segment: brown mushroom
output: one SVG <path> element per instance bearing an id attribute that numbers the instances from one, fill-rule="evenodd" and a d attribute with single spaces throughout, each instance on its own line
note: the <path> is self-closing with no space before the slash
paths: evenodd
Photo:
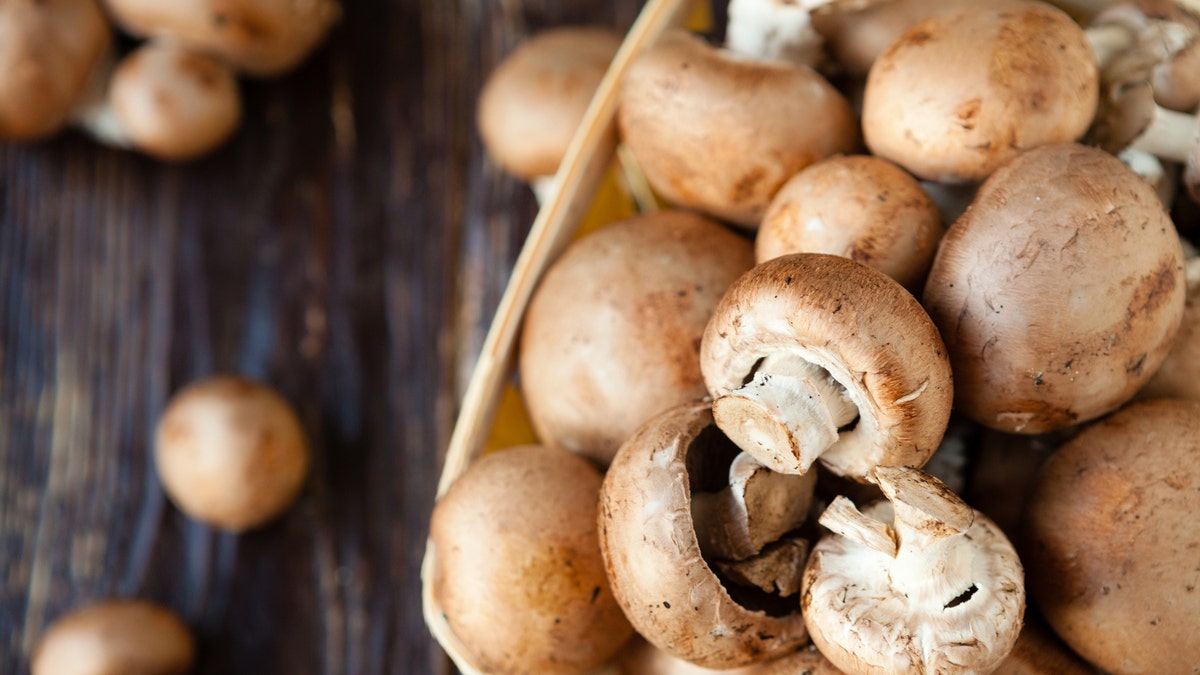
<path id="1" fill-rule="evenodd" d="M 188 628 L 170 610 L 148 602 L 132 600 L 106 600 L 75 610 L 56 620 L 43 637 L 34 652 L 31 661 L 32 675 L 177 675 L 190 671 L 195 658 L 195 643 Z"/>
<path id="2" fill-rule="evenodd" d="M 1183 259 L 1178 236 L 1152 188 L 1111 155 L 1096 149 L 1075 145 L 1055 145 L 1028 151 L 997 171 L 982 187 L 968 212 L 948 230 L 940 245 L 922 299 L 947 344 L 955 376 L 955 408 L 988 427 L 1010 432 L 1036 434 L 1090 420 L 1118 407 L 1147 382 L 1164 358 L 1179 326 L 1184 302 Z"/>
<path id="3" fill-rule="evenodd" d="M 948 422 L 952 392 L 949 363 L 938 331 L 915 299 L 890 277 L 849 259 L 820 254 L 792 254 L 760 264 L 737 281 L 722 299 L 704 333 L 700 361 L 719 427 L 743 449 L 773 470 L 785 473 L 806 473 L 818 457 L 832 472 L 862 480 L 879 464 L 920 466 L 935 452 Z"/>
<path id="4" fill-rule="evenodd" d="M 976 0 L 892 0 L 885 2 L 872 2 L 864 6 L 836 7 L 832 10 L 813 14 L 813 27 L 825 41 L 840 67 L 853 77 L 865 77 L 876 59 L 909 27 L 935 13 L 954 10 L 965 5 L 973 5 Z"/>
<path id="5" fill-rule="evenodd" d="M 1149 57 L 1151 73 L 1149 77 L 1156 101 L 1168 109 L 1184 112 L 1195 110 L 1200 102 L 1200 5 L 1189 10 L 1174 0 L 1120 0 L 1107 6 L 1093 18 L 1088 33 L 1106 31 L 1111 34 L 1124 29 L 1127 35 L 1123 41 L 1118 38 L 1118 51 L 1132 49 Z M 1100 62 L 1103 68 L 1105 60 L 1101 57 Z"/>
<path id="6" fill-rule="evenodd" d="M 601 464 L 608 464 L 620 445 L 642 422 L 659 412 L 705 395 L 699 363 L 699 341 L 710 314 L 730 284 L 754 263 L 750 243 L 709 220 L 683 212 L 661 212 L 611 224 L 575 242 L 550 269 L 533 295 L 525 320 L 519 352 L 520 379 L 533 424 L 541 441 L 582 454 Z"/>
<path id="7" fill-rule="evenodd" d="M 923 179 L 952 183 L 982 180 L 1005 161 L 1030 148 L 1081 138 L 1096 110 L 1098 83 L 1097 63 L 1082 29 L 1063 12 L 1045 4 L 1020 0 L 1004 0 L 984 6 L 970 4 L 926 18 L 911 27 L 877 59 L 869 74 L 864 98 L 863 128 L 866 141 L 873 153 L 891 160 Z"/>
<path id="8" fill-rule="evenodd" d="M 1187 261 L 1186 272 L 1187 294 L 1181 327 L 1163 364 L 1139 394 L 1142 397 L 1168 397 L 1200 400 L 1200 257 L 1192 257 Z"/>
<path id="9" fill-rule="evenodd" d="M 1066 643 L 1095 666 L 1113 673 L 1189 673 L 1200 669 L 1200 529 L 1194 524 L 1200 505 L 1200 402 L 1159 399 L 1134 403 L 1086 429 L 1047 460 L 1026 512 L 1025 532 L 1029 542 L 1024 548 L 1031 593 L 1049 624 Z"/>
<path id="10" fill-rule="evenodd" d="M 681 31 L 668 33 L 636 59 L 627 72 L 620 95 L 618 118 L 621 135 L 653 187 L 668 200 L 750 228 L 756 227 L 777 189 L 796 172 L 824 157 L 855 149 L 858 133 L 849 105 L 841 95 L 819 75 L 805 66 L 780 62 L 753 61 L 728 55 Z"/>
<path id="11" fill-rule="evenodd" d="M 168 496 L 186 515 L 217 528 L 237 532 L 257 527 L 277 517 L 295 501 L 301 491 L 310 463 L 300 423 L 287 401 L 268 386 L 239 377 L 217 376 L 190 384 L 174 395 L 158 423 L 155 440 L 155 457 L 159 477 Z"/>
<path id="12" fill-rule="evenodd" d="M 803 252 L 824 253 L 847 257 L 883 272 L 912 291 L 923 282 L 943 230 L 937 206 L 912 177 L 886 160 L 865 156 L 838 156 L 815 163 L 794 176 L 777 192 L 761 223 L 755 242 L 756 261 L 760 263 L 786 254 Z"/>
<path id="13" fill-rule="evenodd" d="M 522 446 L 493 452 L 475 461 L 435 505 L 431 523 L 431 541 L 436 557 L 432 580 L 434 593 L 452 630 L 482 672 L 502 674 L 529 673 L 585 673 L 610 659 L 633 632 L 612 595 L 599 549 L 596 513 L 602 476 L 588 461 L 562 450 L 540 446 Z"/>

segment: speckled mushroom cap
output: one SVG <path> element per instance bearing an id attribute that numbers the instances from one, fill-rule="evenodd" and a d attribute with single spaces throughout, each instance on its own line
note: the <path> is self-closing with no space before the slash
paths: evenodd
<path id="1" fill-rule="evenodd" d="M 113 599 L 97 602 L 72 611 L 54 622 L 35 649 L 30 663 L 32 675 L 175 675 L 191 671 L 195 658 L 196 644 L 186 625 L 170 610 L 146 601 Z"/>
<path id="2" fill-rule="evenodd" d="M 825 253 L 850 258 L 885 273 L 910 290 L 918 289 L 931 263 L 939 239 L 944 231 L 937 206 L 916 180 L 887 160 L 869 156 L 836 156 L 813 164 L 790 179 L 775 195 L 757 233 L 755 243 L 756 261 L 760 263 L 786 254 L 802 252 Z"/>
<path id="3" fill-rule="evenodd" d="M 952 183 L 982 180 L 1001 164 L 1025 150 L 1045 144 L 1074 141 L 1085 133 L 1095 113 L 1098 95 L 1098 73 L 1095 58 L 1082 29 L 1063 12 L 1046 4 L 1021 0 L 1004 0 L 984 6 L 973 4 L 929 17 L 911 27 L 877 59 L 869 74 L 864 97 L 863 128 L 866 141 L 873 153 L 891 160 L 923 179 Z"/>
<path id="4" fill-rule="evenodd" d="M 63 0 L 51 3 L 20 0 L 0 3 L 0 139 L 28 140 L 47 136 L 62 127 L 73 107 L 84 93 L 89 77 L 111 45 L 111 29 L 96 0 Z"/>
<path id="5" fill-rule="evenodd" d="M 633 633 L 611 593 L 599 547 L 596 514 L 602 476 L 588 461 L 560 449 L 537 446 L 521 446 L 490 453 L 475 461 L 435 505 L 429 532 L 436 557 L 432 580 L 434 593 L 453 632 L 468 650 L 482 673 L 585 673 L 607 661 Z"/>
<path id="6" fill-rule="evenodd" d="M 138 37 L 161 39 L 219 57 L 244 74 L 260 77 L 272 77 L 292 69 L 318 45 L 341 16 L 341 9 L 336 0 L 170 0 L 104 0 L 113 19 L 125 30 Z"/>
<path id="7" fill-rule="evenodd" d="M 621 43 L 621 36 L 608 29 L 599 27 L 560 27 L 538 34 L 519 46 L 490 75 L 481 93 L 477 117 L 482 140 L 493 159 L 505 169 L 525 179 L 554 175 L 589 104 Z"/>
<path id="8" fill-rule="evenodd" d="M 631 64 L 621 89 L 618 116 L 620 134 L 655 189 L 673 203 L 699 210 L 746 227 L 756 227 L 776 190 L 795 173 L 823 157 L 854 150 L 859 136 L 848 102 L 827 82 L 809 67 L 774 61 L 754 61 L 729 55 L 682 31 L 669 32 Z"/>
<path id="9" fill-rule="evenodd" d="M 1181 321 L 1185 292 L 1182 251 L 1177 234 L 1152 187 L 1110 154 L 1080 145 L 1055 145 L 1027 152 L 999 170 L 982 187 L 970 208 L 942 238 L 922 299 L 946 341 L 955 375 L 955 408 L 981 423 L 1002 431 L 1036 434 L 1090 420 L 1118 407 L 1148 381 L 1168 352 Z"/>
<path id="10" fill-rule="evenodd" d="M 600 539 L 614 595 L 639 634 L 669 654 L 707 668 L 729 669 L 780 656 L 805 644 L 808 638 L 798 604 L 781 617 L 740 604 L 727 590 L 701 554 L 691 514 L 692 468 L 704 463 L 705 435 L 716 433 L 707 402 L 682 405 L 648 421 L 621 447 L 607 473 L 601 490 Z"/>
<path id="11" fill-rule="evenodd" d="M 728 286 L 754 263 L 751 243 L 703 217 L 683 212 L 662 212 L 613 223 L 574 243 L 550 269 L 533 296 L 525 320 L 518 354 L 521 383 L 534 429 L 543 442 L 564 447 L 606 466 L 621 444 L 642 422 L 659 412 L 705 395 L 699 363 L 699 341 L 710 315 Z"/>
<path id="12" fill-rule="evenodd" d="M 934 453 L 945 431 L 950 414 L 952 391 L 950 367 L 940 335 L 918 302 L 896 282 L 879 272 L 849 259 L 821 254 L 792 254 L 760 264 L 737 281 L 721 301 L 707 327 L 701 347 L 701 368 L 710 393 L 720 407 L 722 397 L 735 397 L 763 380 L 767 386 L 783 377 L 771 370 L 769 360 L 797 359 L 812 365 L 832 380 L 854 410 L 848 422 L 837 424 L 835 442 L 820 454 L 821 463 L 837 474 L 863 480 L 874 467 L 882 464 L 920 466 Z M 772 469 L 796 473 L 807 471 L 794 438 L 740 446 Z M 736 432 L 718 417 L 724 431 L 734 438 Z"/>
<path id="13" fill-rule="evenodd" d="M 1159 399 L 1136 403 L 1089 427 L 1057 451 L 1047 462 L 1026 511 L 1024 556 L 1029 572 L 1030 590 L 1050 625 L 1074 650 L 1100 669 L 1116 673 L 1191 673 L 1200 669 L 1200 531 L 1195 524 L 1200 508 L 1200 402 Z"/>

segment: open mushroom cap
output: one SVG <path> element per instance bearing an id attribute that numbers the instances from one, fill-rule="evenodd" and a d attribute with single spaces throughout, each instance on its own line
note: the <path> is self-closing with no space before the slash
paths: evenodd
<path id="1" fill-rule="evenodd" d="M 41 138 L 57 131 L 65 124 L 72 109 L 83 94 L 90 75 L 101 62 L 111 43 L 111 29 L 96 0 L 64 0 L 56 2 L 36 2 L 29 0 L 14 0 L 0 3 L 0 139 L 25 140 Z"/>
<path id="2" fill-rule="evenodd" d="M 621 43 L 621 36 L 605 27 L 563 27 L 546 31 L 525 41 L 493 71 L 484 86 L 479 100 L 478 123 L 481 137 L 492 158 L 507 170 L 527 180 L 555 173 L 588 106 Z"/>
<path id="3" fill-rule="evenodd" d="M 824 253 L 846 257 L 883 272 L 910 290 L 919 288 L 930 265 L 943 229 L 937 206 L 916 180 L 887 160 L 868 156 L 838 156 L 815 163 L 791 178 L 776 194 L 758 230 L 755 242 L 756 261 L 760 263 L 786 254 L 803 252 Z"/>
<path id="4" fill-rule="evenodd" d="M 41 640 L 32 657 L 31 664 L 32 675 L 176 675 L 190 671 L 195 658 L 195 642 L 186 625 L 170 610 L 149 602 L 133 600 L 106 600 L 77 609 L 55 621 Z"/>
<path id="5" fill-rule="evenodd" d="M 1082 29 L 1062 11 L 1042 3 L 1019 0 L 1003 0 L 985 5 L 969 3 L 927 18 L 911 27 L 877 59 L 870 72 L 864 96 L 863 128 L 866 141 L 873 153 L 891 160 L 923 179 L 945 182 L 969 182 L 983 179 L 1005 161 L 1035 146 L 1076 140 L 1085 133 L 1097 108 L 1098 76 L 1096 60 Z"/>
<path id="6" fill-rule="evenodd" d="M 195 158 L 212 151 L 235 131 L 241 119 L 241 100 L 235 75 L 225 64 L 208 56 L 168 44 L 146 44 L 130 54 L 115 69 L 109 92 L 109 102 L 128 141 L 140 150 L 159 159 L 181 161 Z"/>
<path id="7" fill-rule="evenodd" d="M 824 465 L 839 475 L 863 480 L 880 464 L 920 466 L 935 452 L 947 426 L 952 396 L 950 367 L 940 335 L 918 302 L 896 282 L 879 272 L 849 259 L 822 254 L 792 254 L 760 264 L 737 281 L 721 301 L 707 327 L 701 347 L 701 365 L 719 426 L 746 451 L 776 471 L 803 473 L 811 466 L 814 449 Z M 816 438 L 816 418 L 829 433 Z"/>
<path id="8" fill-rule="evenodd" d="M 103 0 L 114 20 L 130 33 L 138 37 L 164 40 L 219 57 L 244 74 L 259 77 L 272 77 L 291 70 L 319 44 L 341 15 L 340 5 L 334 0 L 170 0 Z"/>
<path id="9" fill-rule="evenodd" d="M 1058 450 L 1044 466 L 1026 512 L 1024 549 L 1031 592 L 1048 623 L 1077 653 L 1104 671 L 1125 673 L 1186 673 L 1200 670 L 1200 530 L 1195 525 L 1200 508 L 1200 402 L 1160 399 L 1134 403 L 1088 428 Z"/>
<path id="10" fill-rule="evenodd" d="M 724 669 L 739 667 L 781 656 L 804 645 L 808 639 L 797 600 L 722 581 L 702 554 L 692 515 L 692 494 L 723 485 L 731 457 L 738 451 L 714 426 L 709 404 L 701 402 L 677 407 L 648 421 L 621 447 L 607 473 L 601 493 L 600 540 L 614 594 L 635 629 L 652 644 L 674 656 L 707 668 Z"/>
<path id="11" fill-rule="evenodd" d="M 679 30 L 668 33 L 630 65 L 620 95 L 618 118 L 621 135 L 655 189 L 673 203 L 699 210 L 748 228 L 756 227 L 776 191 L 789 177 L 821 158 L 854 150 L 858 139 L 857 127 L 849 105 L 840 93 L 811 68 L 795 64 L 747 60 L 713 48 L 702 40 Z"/>
<path id="12" fill-rule="evenodd" d="M 923 302 L 947 343 L 955 377 L 955 407 L 982 424 L 1003 431 L 1033 434 L 1059 429 L 1100 416 L 1120 406 L 1148 381 L 1168 353 L 1182 316 L 1185 292 L 1182 251 L 1178 236 L 1152 187 L 1111 155 L 1097 149 L 1075 145 L 1055 145 L 1028 151 L 1000 169 L 983 185 L 970 209 L 950 228 L 943 239 L 925 287 Z"/>
<path id="13" fill-rule="evenodd" d="M 729 285 L 754 263 L 751 243 L 711 221 L 686 212 L 660 212 L 611 224 L 573 243 L 548 271 L 534 295 L 525 318 L 519 352 L 521 384 L 535 430 L 541 440 L 587 456 L 603 465 L 609 462 L 619 446 L 642 422 L 659 412 L 705 395 L 699 362 L 699 341 L 710 315 Z"/>
<path id="14" fill-rule="evenodd" d="M 609 660 L 633 632 L 610 591 L 597 533 L 597 504 L 602 478 L 598 470 L 584 459 L 562 450 L 540 446 L 522 446 L 489 453 L 473 463 L 434 506 L 430 534 L 436 557 L 433 573 L 434 593 L 452 630 L 473 657 L 476 667 L 486 673 L 585 673 Z"/>

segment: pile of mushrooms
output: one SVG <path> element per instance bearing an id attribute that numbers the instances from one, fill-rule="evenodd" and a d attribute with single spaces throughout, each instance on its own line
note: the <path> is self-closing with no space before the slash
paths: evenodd
<path id="1" fill-rule="evenodd" d="M 267 2 L 196 0 L 163 3 L 128 0 L 78 0 L 48 3 L 11 1 L 0 7 L 0 140 L 29 141 L 49 137 L 70 123 L 106 144 L 133 149 L 165 161 L 186 161 L 208 154 L 227 140 L 241 123 L 242 108 L 237 76 L 276 77 L 292 69 L 315 48 L 341 15 L 337 0 L 271 0 Z M 146 40 L 126 55 L 117 56 L 109 18 L 129 34 Z"/>
<path id="2" fill-rule="evenodd" d="M 821 672 L 874 673 L 1189 672 L 1200 668 L 1197 635 L 1200 527 L 1185 516 L 1200 507 L 1196 460 L 1197 391 L 1197 263 L 1166 207 L 1188 198 L 1200 172 L 1199 84 L 1188 79 L 1200 49 L 1200 15 L 1184 1 L 1124 0 L 1105 8 L 1076 1 L 1063 9 L 1034 0 L 813 0 L 733 0 L 725 49 L 680 31 L 665 34 L 633 61 L 619 91 L 619 139 L 667 210 L 612 224 L 577 241 L 547 272 L 524 318 L 517 377 L 540 442 L 588 458 L 604 475 L 598 491 L 597 542 L 612 599 L 639 637 L 614 657 L 619 672 Z M 443 607 L 478 571 L 445 568 L 437 576 Z M 524 112 L 489 86 L 480 111 L 520 118 Z M 465 628 L 456 638 L 478 660 L 495 647 Z M 529 81 L 551 91 L 562 56 Z M 493 672 L 537 671 L 536 661 L 521 661 Z M 456 534 L 439 527 L 433 546 L 440 552 Z M 564 585 L 568 576 L 543 578 L 535 587 Z M 1118 626 L 1126 615 L 1138 618 L 1137 630 Z"/>

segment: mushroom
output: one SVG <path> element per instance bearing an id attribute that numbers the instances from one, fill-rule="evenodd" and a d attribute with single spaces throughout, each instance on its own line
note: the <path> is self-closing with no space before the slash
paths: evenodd
<path id="1" fill-rule="evenodd" d="M 192 383 L 173 396 L 158 424 L 155 439 L 155 457 L 159 477 L 168 496 L 188 516 L 222 530 L 239 532 L 259 526 L 277 517 L 297 499 L 308 471 L 309 459 L 298 418 L 285 400 L 268 386 L 235 376 L 218 376 Z"/>
<path id="2" fill-rule="evenodd" d="M 697 209 L 748 228 L 756 227 L 776 190 L 795 173 L 823 157 L 853 150 L 857 143 L 857 128 L 848 103 L 826 80 L 804 65 L 747 60 L 710 48 L 705 42 L 682 31 L 669 32 L 637 58 L 628 69 L 619 97 L 618 122 L 622 137 L 655 190 L 678 205 Z"/>
<path id="3" fill-rule="evenodd" d="M 1142 398 L 1167 397 L 1200 400 L 1200 257 L 1191 257 L 1186 264 L 1186 278 L 1187 292 L 1181 327 L 1162 365 L 1138 395 Z"/>
<path id="4" fill-rule="evenodd" d="M 730 0 L 727 13 L 726 46 L 732 52 L 757 59 L 785 61 L 816 68 L 825 58 L 823 36 L 814 28 L 820 15 L 841 14 L 875 6 L 892 4 L 893 0 Z"/>
<path id="5" fill-rule="evenodd" d="M 1121 0 L 1105 7 L 1093 20 L 1088 32 L 1106 31 L 1110 34 L 1123 30 L 1128 37 L 1118 38 L 1118 48 L 1132 49 L 1149 57 L 1151 72 L 1149 76 L 1154 92 L 1154 99 L 1166 108 L 1183 112 L 1194 110 L 1200 105 L 1200 16 L 1200 4 L 1189 11 L 1174 0 Z M 1106 62 L 1101 58 L 1101 68 Z"/>
<path id="6" fill-rule="evenodd" d="M 754 263 L 750 243 L 709 220 L 684 212 L 662 212 L 613 223 L 574 242 L 548 271 L 533 296 L 525 318 L 519 350 L 520 379 L 533 425 L 541 441 L 577 452 L 605 466 L 623 442 L 642 422 L 659 412 L 705 395 L 699 363 L 699 342 L 708 318 L 729 285 Z"/>
<path id="7" fill-rule="evenodd" d="M 185 48 L 213 55 L 227 62 L 240 72 L 255 77 L 272 77 L 291 70 L 317 46 L 340 17 L 341 9 L 336 0 L 174 0 L 168 3 L 157 0 L 104 0 L 109 13 L 124 30 L 135 36 L 173 42 Z"/>
<path id="8" fill-rule="evenodd" d="M 716 423 L 737 445 L 777 473 L 806 473 L 818 457 L 833 473 L 864 480 L 877 464 L 922 465 L 937 448 L 948 423 L 952 394 L 950 366 L 936 328 L 914 298 L 885 274 L 848 259 L 820 254 L 793 254 L 762 263 L 736 281 L 716 308 L 701 342 L 700 366 L 711 395 Z"/>
<path id="9" fill-rule="evenodd" d="M 946 342 L 954 370 L 955 408 L 987 427 L 1014 433 L 1038 434 L 1090 420 L 1117 408 L 1147 382 L 1167 354 L 1182 317 L 1185 287 L 1179 238 L 1152 188 L 1110 154 L 1080 145 L 1053 145 L 1027 151 L 1000 169 L 982 186 L 972 206 L 944 235 L 926 284 L 922 301 Z"/>
<path id="10" fill-rule="evenodd" d="M 852 673 L 962 673 L 989 672 L 997 667 L 1013 647 L 1021 627 L 1025 604 L 1023 571 L 1014 548 L 995 525 L 982 514 L 973 510 L 937 480 L 913 468 L 880 466 L 872 474 L 890 503 L 878 502 L 860 511 L 845 497 L 836 498 L 819 521 L 834 533 L 819 540 L 805 569 L 802 609 L 813 642 L 836 667 Z"/>
<path id="11" fill-rule="evenodd" d="M 722 578 L 702 553 L 693 514 L 693 494 L 723 490 L 728 484 L 729 462 L 740 453 L 713 424 L 709 403 L 699 402 L 676 407 L 646 422 L 622 446 L 605 476 L 600 503 L 600 541 L 614 595 L 638 633 L 667 653 L 706 668 L 730 669 L 782 656 L 804 645 L 808 638 L 795 596 L 790 599 Z M 785 568 L 799 566 L 801 561 L 778 560 Z M 812 495 L 802 492 L 791 497 L 806 502 Z"/>
<path id="12" fill-rule="evenodd" d="M 1134 403 L 1086 429 L 1047 460 L 1026 511 L 1024 559 L 1029 569 L 1029 589 L 1050 626 L 1071 648 L 1101 670 L 1117 673 L 1185 673 L 1200 670 L 1200 528 L 1195 527 L 1200 499 L 1200 402 L 1161 399 Z"/>
<path id="13" fill-rule="evenodd" d="M 53 134 L 65 124 L 73 108 L 84 93 L 91 73 L 101 64 L 111 45 L 111 30 L 96 0 L 66 0 L 50 3 L 27 0 L 13 0 L 0 4 L 0 140 L 33 140 Z"/>
<path id="14" fill-rule="evenodd" d="M 923 179 L 952 183 L 979 181 L 1020 152 L 1046 144 L 1076 140 L 1084 134 L 1096 110 L 1098 79 L 1096 60 L 1082 29 L 1063 12 L 1040 2 L 1005 0 L 985 6 L 969 4 L 928 17 L 912 26 L 878 58 L 871 70 L 866 85 L 862 120 L 865 139 L 873 153 L 893 161 Z"/>
<path id="15" fill-rule="evenodd" d="M 30 666 L 33 675 L 175 675 L 189 671 L 195 659 L 195 642 L 187 627 L 170 610 L 145 601 L 113 599 L 99 602 L 75 610 L 57 619 L 43 637 L 33 653 Z"/>
<path id="16" fill-rule="evenodd" d="M 909 27 L 935 13 L 973 6 L 975 0 L 891 0 L 886 2 L 874 2 L 847 7 L 839 6 L 830 11 L 815 13 L 812 18 L 812 26 L 825 42 L 841 68 L 853 77 L 865 77 L 876 59 Z"/>
<path id="17" fill-rule="evenodd" d="M 481 457 L 454 483 L 433 509 L 430 534 L 436 562 L 433 568 L 433 592 L 453 632 L 469 652 L 478 670 L 489 673 L 585 673 L 609 660 L 633 632 L 612 595 L 599 549 L 596 513 L 602 476 L 588 461 L 562 450 L 534 445 L 504 449 Z"/>
<path id="18" fill-rule="evenodd" d="M 850 258 L 885 273 L 910 290 L 916 289 L 923 281 L 943 230 L 937 206 L 912 177 L 886 160 L 867 156 L 838 156 L 815 163 L 794 176 L 777 192 L 760 225 L 755 244 L 756 261 L 760 263 L 786 254 L 802 252 L 826 253 Z"/>
<path id="19" fill-rule="evenodd" d="M 544 199 L 554 175 L 600 83 L 621 43 L 621 36 L 606 28 L 594 27 L 561 27 L 544 32 L 521 44 L 488 77 L 480 97 L 477 118 L 482 141 L 493 159 L 506 170 L 534 184 L 535 191 Z"/>

